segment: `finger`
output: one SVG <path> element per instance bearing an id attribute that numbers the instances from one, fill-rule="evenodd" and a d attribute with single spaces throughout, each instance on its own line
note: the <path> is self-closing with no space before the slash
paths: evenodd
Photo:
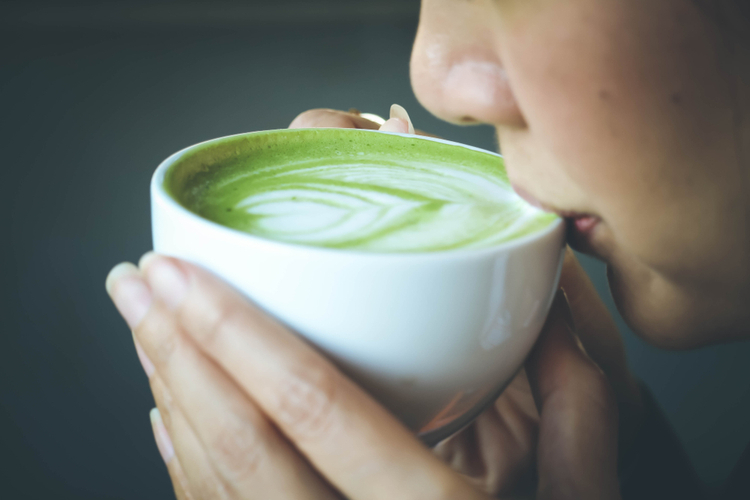
<path id="1" fill-rule="evenodd" d="M 402 133 L 404 134 L 408 133 L 409 125 L 400 118 L 389 118 L 380 128 L 381 131 L 388 132 Z"/>
<path id="2" fill-rule="evenodd" d="M 193 500 L 193 498 L 188 492 L 186 477 L 178 458 L 174 456 L 174 450 L 172 442 L 168 432 L 163 422 L 158 408 L 153 408 L 149 414 L 156 443 L 161 456 L 166 465 L 172 482 L 175 495 L 178 500 Z"/>
<path id="3" fill-rule="evenodd" d="M 358 114 L 329 109 L 314 109 L 303 112 L 294 119 L 289 126 L 290 129 L 301 128 L 344 128 L 367 129 L 378 130 L 381 125 Z"/>
<path id="4" fill-rule="evenodd" d="M 383 123 L 369 118 L 375 116 L 368 113 L 347 112 L 329 109 L 312 109 L 304 112 L 297 116 L 292 122 L 289 127 L 290 129 L 301 128 L 348 128 L 376 130 L 381 129 Z M 416 135 L 437 138 L 439 136 L 415 129 L 411 132 L 407 129 L 402 133 L 413 133 Z M 411 120 L 403 120 L 402 116 L 398 119 L 407 123 Z M 396 132 L 402 132 L 399 128 Z M 389 131 L 387 127 L 385 130 Z"/>
<path id="5" fill-rule="evenodd" d="M 465 499 L 486 498 L 430 453 L 411 433 L 383 408 L 345 377 L 329 362 L 304 342 L 273 320 L 248 304 L 246 300 L 225 284 L 200 268 L 174 259 L 161 258 L 153 260 L 149 267 L 160 266 L 181 277 L 172 280 L 150 279 L 154 293 L 176 309 L 183 330 L 235 379 L 250 397 L 325 477 L 347 497 L 356 500 L 391 498 L 460 498 Z"/>
<path id="6" fill-rule="evenodd" d="M 529 388 L 525 372 L 521 370 L 500 396 L 493 406 L 483 412 L 472 425 L 438 445 L 433 451 L 454 469 L 467 476 L 470 482 L 495 497 L 501 495 L 521 495 L 533 492 L 531 485 L 535 485 L 531 473 L 536 447 L 536 436 L 538 425 L 538 413 Z"/>
<path id="7" fill-rule="evenodd" d="M 204 449 L 187 420 L 167 389 L 157 373 L 150 377 L 150 384 L 158 410 L 158 415 L 172 446 L 171 454 L 168 446 L 163 445 L 159 447 L 161 453 L 163 447 L 166 451 L 162 455 L 167 465 L 176 493 L 178 489 L 185 492 L 187 498 L 191 499 L 218 498 L 228 498 L 227 492 L 222 479 L 217 474 Z M 173 472 L 170 468 L 175 460 L 179 465 L 182 475 L 177 470 Z M 158 438 L 165 436 L 161 434 L 157 439 L 157 446 L 159 446 Z"/>
<path id="8" fill-rule="evenodd" d="M 530 393 L 525 371 L 521 370 L 494 405 L 476 420 L 478 447 L 486 464 L 492 464 L 488 469 L 487 484 L 491 492 L 502 494 L 518 494 L 532 491 L 531 485 L 534 484 L 531 475 L 536 446 L 539 416 Z"/>
<path id="9" fill-rule="evenodd" d="M 153 364 L 133 333 L 133 339 L 138 357 L 148 378 L 157 407 L 150 412 L 150 418 L 158 450 L 167 467 L 178 500 L 191 500 L 199 498 L 219 497 L 217 493 L 225 493 L 198 440 L 180 412 L 173 404 L 173 400 L 156 372 Z M 180 457 L 184 457 L 184 461 L 188 466 L 189 474 L 185 473 Z M 132 272 L 137 273 L 138 269 L 132 266 Z M 177 439 L 172 441 L 171 435 L 175 435 Z M 176 440 L 177 450 L 173 444 Z"/>
<path id="10" fill-rule="evenodd" d="M 630 389 L 628 383 L 632 378 L 627 367 L 625 351 L 615 322 L 586 273 L 581 266 L 572 250 L 568 249 L 566 253 L 560 283 L 568 300 L 573 318 L 576 333 L 583 344 L 588 354 L 609 377 L 616 392 L 627 394 Z"/>
<path id="11" fill-rule="evenodd" d="M 584 352 L 574 335 L 567 320 L 567 303 L 562 293 L 558 293 L 546 325 L 526 364 L 530 385 L 540 413 L 539 440 L 537 451 L 537 464 L 539 480 L 537 499 L 619 499 L 617 471 L 618 418 L 616 400 L 605 375 Z"/>
<path id="12" fill-rule="evenodd" d="M 572 250 L 568 249 L 565 258 L 561 275 L 560 284 L 566 295 L 572 315 L 575 332 L 588 354 L 607 376 L 618 400 L 622 419 L 622 437 L 626 443 L 637 430 L 642 403 L 639 388 L 628 367 L 624 345 L 614 319 L 600 297 L 589 277 L 576 258 Z"/>
<path id="13" fill-rule="evenodd" d="M 407 134 L 413 134 L 415 133 L 413 125 L 406 110 L 401 106 L 397 104 L 392 104 L 390 112 L 390 117 L 380 128 L 381 131 L 392 132 Z"/>
<path id="14" fill-rule="evenodd" d="M 123 318 L 132 330 L 140 323 L 150 308 L 153 300 L 150 288 L 145 284 L 137 267 L 128 262 L 123 262 L 114 267 L 108 274 L 105 285 L 107 291 Z M 157 404 L 161 409 L 160 415 L 169 416 L 169 398 L 163 398 L 163 391 L 159 390 L 160 384 L 154 385 L 159 380 L 155 373 L 155 368 L 149 357 L 142 348 L 137 338 L 133 335 L 137 355 L 149 379 Z M 167 463 L 173 457 L 173 448 L 164 445 L 164 441 L 158 442 L 160 452 Z M 178 445 L 182 443 L 185 439 L 179 439 Z"/>
<path id="15" fill-rule="evenodd" d="M 183 467 L 201 483 L 196 489 L 216 495 L 223 481 L 230 488 L 262 494 L 285 494 L 293 498 L 330 498 L 330 489 L 278 433 L 226 376 L 220 377 L 220 370 L 199 353 L 188 339 L 180 334 L 163 305 L 152 300 L 150 290 L 133 264 L 123 264 L 115 268 L 108 278 L 107 287 L 116 304 L 134 330 L 143 352 L 155 368 L 155 376 L 151 377 L 153 391 L 174 441 Z M 201 439 L 201 447 L 212 467 L 207 468 L 203 462 L 201 450 L 192 445 L 189 428 Z M 172 382 L 172 393 L 160 389 L 161 377 Z M 218 473 L 213 483 L 205 474 L 212 468 Z M 234 388 L 237 401 L 227 397 L 227 387 Z M 181 425 L 183 415 L 189 415 L 190 424 Z M 176 403 L 171 403 L 163 394 L 173 394 Z M 181 408 L 181 411 L 170 411 L 166 408 Z M 196 475 L 189 472 L 197 468 Z"/>
<path id="16" fill-rule="evenodd" d="M 172 311 L 159 300 L 155 300 L 144 318 L 135 329 L 135 335 L 146 354 L 153 363 L 155 372 L 164 383 L 174 400 L 173 406 L 179 408 L 198 440 L 217 476 L 232 497 L 241 498 L 251 492 L 256 496 L 267 497 L 278 496 L 299 499 L 328 499 L 336 496 L 331 489 L 264 416 L 257 407 L 216 364 L 210 361 L 181 330 Z M 142 262 L 143 271 L 150 281 L 169 280 L 175 277 L 164 274 L 165 269 L 150 263 L 152 257 L 150 253 Z"/>
<path id="17" fill-rule="evenodd" d="M 399 120 L 407 125 L 407 129 L 405 133 L 415 134 L 415 130 L 411 120 L 405 108 L 397 104 L 392 104 L 390 111 L 390 118 Z"/>

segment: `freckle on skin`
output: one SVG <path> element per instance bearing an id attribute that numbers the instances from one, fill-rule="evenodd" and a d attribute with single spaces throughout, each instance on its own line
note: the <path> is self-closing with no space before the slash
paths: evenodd
<path id="1" fill-rule="evenodd" d="M 598 95 L 599 99 L 603 100 L 604 101 L 609 100 L 611 96 L 609 92 L 605 89 L 601 89 L 600 91 L 599 89 Z"/>
<path id="2" fill-rule="evenodd" d="M 672 94 L 670 98 L 672 103 L 676 105 L 677 105 L 681 104 L 682 100 L 682 98 L 680 94 L 676 92 Z"/>

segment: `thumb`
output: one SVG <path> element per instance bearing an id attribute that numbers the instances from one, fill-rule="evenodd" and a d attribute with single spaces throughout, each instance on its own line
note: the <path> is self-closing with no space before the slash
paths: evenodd
<path id="1" fill-rule="evenodd" d="M 606 375 L 611 384 L 619 404 L 620 416 L 620 438 L 627 444 L 639 430 L 643 403 L 637 381 L 628 368 L 624 344 L 614 320 L 587 274 L 576 258 L 572 250 L 567 248 L 559 286 L 563 289 L 571 310 L 576 334 L 588 354 Z"/>
<path id="2" fill-rule="evenodd" d="M 408 114 L 404 108 L 397 104 L 392 104 L 390 111 L 390 117 L 380 128 L 381 131 L 415 134 L 415 130 Z"/>
<path id="3" fill-rule="evenodd" d="M 526 364 L 528 378 L 540 416 L 537 456 L 538 490 L 536 498 L 541 500 L 576 499 L 620 499 L 617 470 L 618 412 L 615 397 L 606 377 L 584 351 L 571 329 L 572 317 L 564 294 L 559 291 L 541 335 Z"/>

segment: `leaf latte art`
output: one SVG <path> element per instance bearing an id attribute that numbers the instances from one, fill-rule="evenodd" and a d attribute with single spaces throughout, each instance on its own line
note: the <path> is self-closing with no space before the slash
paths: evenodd
<path id="1" fill-rule="evenodd" d="M 488 153 L 424 140 L 355 130 L 357 140 L 344 140 L 326 149 L 326 154 L 316 151 L 290 153 L 275 144 L 245 158 L 230 159 L 210 171 L 197 173 L 186 183 L 187 191 L 183 204 L 196 213 L 220 224 L 264 238 L 294 244 L 372 252 L 427 252 L 466 248 L 483 248 L 520 237 L 548 226 L 556 218 L 528 205 L 510 189 L 500 157 Z M 404 143 L 397 147 L 385 147 L 389 142 Z M 381 151 L 372 152 L 373 146 L 381 146 Z"/>

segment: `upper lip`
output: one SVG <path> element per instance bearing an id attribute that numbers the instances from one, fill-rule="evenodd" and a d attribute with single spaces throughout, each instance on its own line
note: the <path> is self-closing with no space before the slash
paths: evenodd
<path id="1" fill-rule="evenodd" d="M 511 185 L 518 196 L 525 200 L 529 204 L 547 212 L 554 213 L 565 219 L 574 219 L 584 217 L 595 217 L 592 214 L 570 210 L 559 209 L 549 204 L 540 201 L 522 187 L 515 184 Z"/>
<path id="2" fill-rule="evenodd" d="M 596 242 L 596 238 L 592 238 L 600 220 L 598 216 L 589 213 L 571 210 L 565 210 L 557 208 L 551 205 L 540 201 L 520 186 L 513 185 L 513 188 L 519 196 L 532 205 L 545 211 L 554 213 L 565 219 L 567 228 L 567 234 L 566 238 L 567 244 L 576 250 L 586 254 L 603 258 L 603 254 L 601 251 L 601 242 Z"/>

